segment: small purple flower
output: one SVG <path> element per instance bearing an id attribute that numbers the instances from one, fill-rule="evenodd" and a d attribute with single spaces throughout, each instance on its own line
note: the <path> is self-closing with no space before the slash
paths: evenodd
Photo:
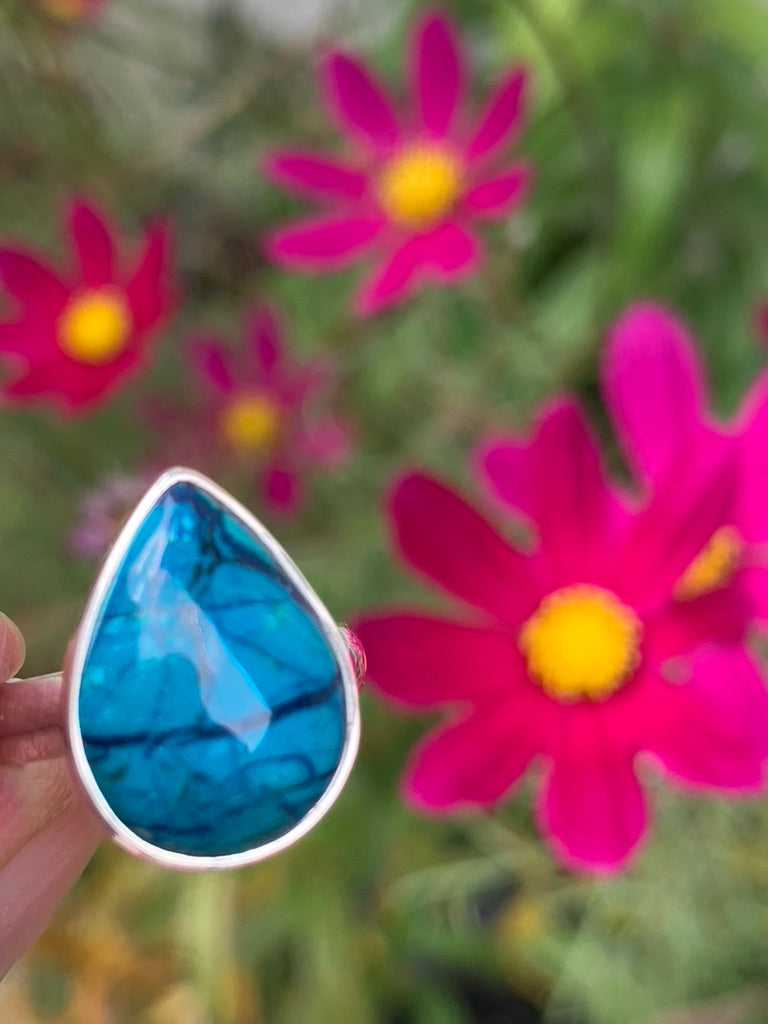
<path id="1" fill-rule="evenodd" d="M 112 474 L 103 479 L 101 483 L 83 496 L 78 506 L 77 521 L 68 536 L 67 545 L 69 551 L 77 557 L 86 558 L 95 558 L 103 554 L 119 531 L 126 519 L 147 489 L 149 481 L 144 475 Z"/>

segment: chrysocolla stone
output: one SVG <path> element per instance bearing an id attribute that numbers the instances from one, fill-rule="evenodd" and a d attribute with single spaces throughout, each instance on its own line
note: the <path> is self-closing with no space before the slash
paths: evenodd
<path id="1" fill-rule="evenodd" d="M 165 491 L 140 525 L 112 581 L 95 626 L 82 668 L 79 698 L 79 720 L 85 754 L 97 786 L 118 819 L 137 836 L 162 849 L 195 856 L 222 856 L 254 849 L 292 830 L 324 794 L 340 763 L 346 735 L 345 695 L 340 666 L 315 613 L 299 589 L 251 531 L 212 496 L 190 482 L 177 482 Z"/>

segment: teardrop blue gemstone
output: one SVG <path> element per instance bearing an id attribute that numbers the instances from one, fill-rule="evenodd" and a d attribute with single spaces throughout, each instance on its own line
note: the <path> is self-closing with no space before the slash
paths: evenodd
<path id="1" fill-rule="evenodd" d="M 274 547 L 213 494 L 189 481 L 180 481 L 161 492 L 138 526 L 118 565 L 108 566 L 112 578 L 98 607 L 81 660 L 77 706 L 82 747 L 92 779 L 113 815 L 134 835 L 159 849 L 196 857 L 221 857 L 257 849 L 293 831 L 326 794 L 340 768 L 348 738 L 349 677 L 312 594 L 288 562 L 276 557 Z"/>

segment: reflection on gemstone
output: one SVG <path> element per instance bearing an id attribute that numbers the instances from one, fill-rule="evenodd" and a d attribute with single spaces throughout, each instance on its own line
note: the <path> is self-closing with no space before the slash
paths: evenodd
<path id="1" fill-rule="evenodd" d="M 271 713 L 256 684 L 219 635 L 215 622 L 162 565 L 175 509 L 167 504 L 162 509 L 162 516 L 127 573 L 127 590 L 130 600 L 143 611 L 146 627 L 139 637 L 139 660 L 144 663 L 170 655 L 186 656 L 197 673 L 200 701 L 209 718 L 229 731 L 252 751 L 258 746 L 269 724 Z"/>
<path id="2" fill-rule="evenodd" d="M 220 856 L 251 850 L 290 831 L 323 796 L 340 763 L 346 735 L 346 707 L 340 666 L 314 612 L 298 587 L 246 525 L 211 496 L 189 482 L 172 484 L 146 516 L 114 577 L 99 616 L 81 674 L 79 716 L 85 754 L 97 786 L 118 819 L 139 837 L 162 849 L 198 856 Z"/>

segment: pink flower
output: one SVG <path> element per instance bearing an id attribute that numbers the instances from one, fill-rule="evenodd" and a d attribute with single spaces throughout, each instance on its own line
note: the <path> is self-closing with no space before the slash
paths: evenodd
<path id="1" fill-rule="evenodd" d="M 68 535 L 68 548 L 74 555 L 84 558 L 95 558 L 104 553 L 114 539 L 129 515 L 148 488 L 151 481 L 146 475 L 112 474 L 107 477 L 96 487 L 87 493 L 79 503 L 77 522 Z"/>
<path id="2" fill-rule="evenodd" d="M 531 170 L 524 162 L 503 163 L 506 149 L 517 134 L 524 118 L 526 74 L 516 67 L 505 74 L 470 127 L 461 116 L 466 93 L 464 62 L 455 30 L 443 14 L 433 11 L 422 18 L 414 31 L 410 62 L 410 85 L 414 100 L 406 116 L 400 116 L 384 91 L 362 64 L 344 52 L 332 51 L 324 62 L 321 81 L 329 114 L 354 147 L 354 155 L 341 159 L 297 149 L 274 152 L 267 159 L 266 171 L 276 182 L 327 205 L 327 211 L 277 231 L 268 239 L 268 252 L 278 263 L 313 272 L 338 269 L 371 252 L 378 256 L 377 268 L 364 283 L 355 303 L 360 314 L 370 314 L 407 297 L 426 281 L 455 282 L 476 270 L 482 252 L 471 223 L 505 217 L 523 200 Z"/>
<path id="3" fill-rule="evenodd" d="M 367 653 L 370 677 L 383 693 L 407 708 L 454 707 L 449 718 L 417 745 L 405 778 L 405 794 L 415 806 L 435 813 L 495 804 L 509 794 L 533 763 L 541 778 L 537 822 L 565 864 L 602 872 L 624 866 L 648 829 L 649 812 L 637 772 L 640 756 L 682 786 L 728 793 L 755 793 L 763 787 L 763 762 L 768 753 L 768 694 L 742 641 L 749 619 L 735 577 L 715 590 L 678 600 L 679 584 L 715 532 L 731 522 L 739 467 L 732 442 L 717 435 L 672 459 L 642 502 L 607 482 L 595 443 L 575 402 L 561 398 L 543 412 L 530 439 L 491 438 L 480 449 L 477 462 L 481 477 L 504 509 L 529 528 L 525 547 L 507 540 L 463 499 L 439 481 L 412 472 L 394 488 L 388 511 L 397 546 L 409 565 L 463 603 L 463 610 L 447 616 L 400 610 L 368 616 L 355 625 Z"/>
<path id="4" fill-rule="evenodd" d="M 267 309 L 258 309 L 249 317 L 247 347 L 236 353 L 215 338 L 195 339 L 190 348 L 192 364 L 204 387 L 204 408 L 198 419 L 207 434 L 213 433 L 214 449 L 240 464 L 257 468 L 259 489 L 267 502 L 277 511 L 294 512 L 303 500 L 302 478 L 313 469 L 332 469 L 339 465 L 349 452 L 349 435 L 340 422 L 327 412 L 326 406 L 331 379 L 328 363 L 314 358 L 302 364 L 291 360 L 275 315 Z M 200 444 L 200 430 L 187 437 L 193 444 Z"/>
<path id="5" fill-rule="evenodd" d="M 115 234 L 92 206 L 76 201 L 69 210 L 68 226 L 75 257 L 73 265 L 58 273 L 22 249 L 0 248 L 0 280 L 12 299 L 14 319 L 0 324 L 0 352 L 6 353 L 21 370 L 3 389 L 5 396 L 16 402 L 49 401 L 68 413 L 82 412 L 105 400 L 125 378 L 138 372 L 146 362 L 151 335 L 171 311 L 175 301 L 166 279 L 169 271 L 169 229 L 158 223 L 146 231 L 143 247 L 129 271 L 117 257 Z"/>
<path id="6" fill-rule="evenodd" d="M 610 414 L 631 465 L 648 487 L 653 487 L 680 455 L 698 446 L 706 447 L 714 436 L 734 435 L 739 445 L 742 470 L 737 498 L 728 522 L 712 538 L 688 573 L 688 584 L 680 587 L 680 597 L 715 589 L 737 579 L 757 621 L 768 628 L 768 413 L 768 373 L 759 378 L 730 424 L 721 424 L 707 408 L 704 369 L 685 327 L 669 310 L 646 301 L 632 305 L 617 319 L 610 332 L 603 363 L 604 390 Z"/>

